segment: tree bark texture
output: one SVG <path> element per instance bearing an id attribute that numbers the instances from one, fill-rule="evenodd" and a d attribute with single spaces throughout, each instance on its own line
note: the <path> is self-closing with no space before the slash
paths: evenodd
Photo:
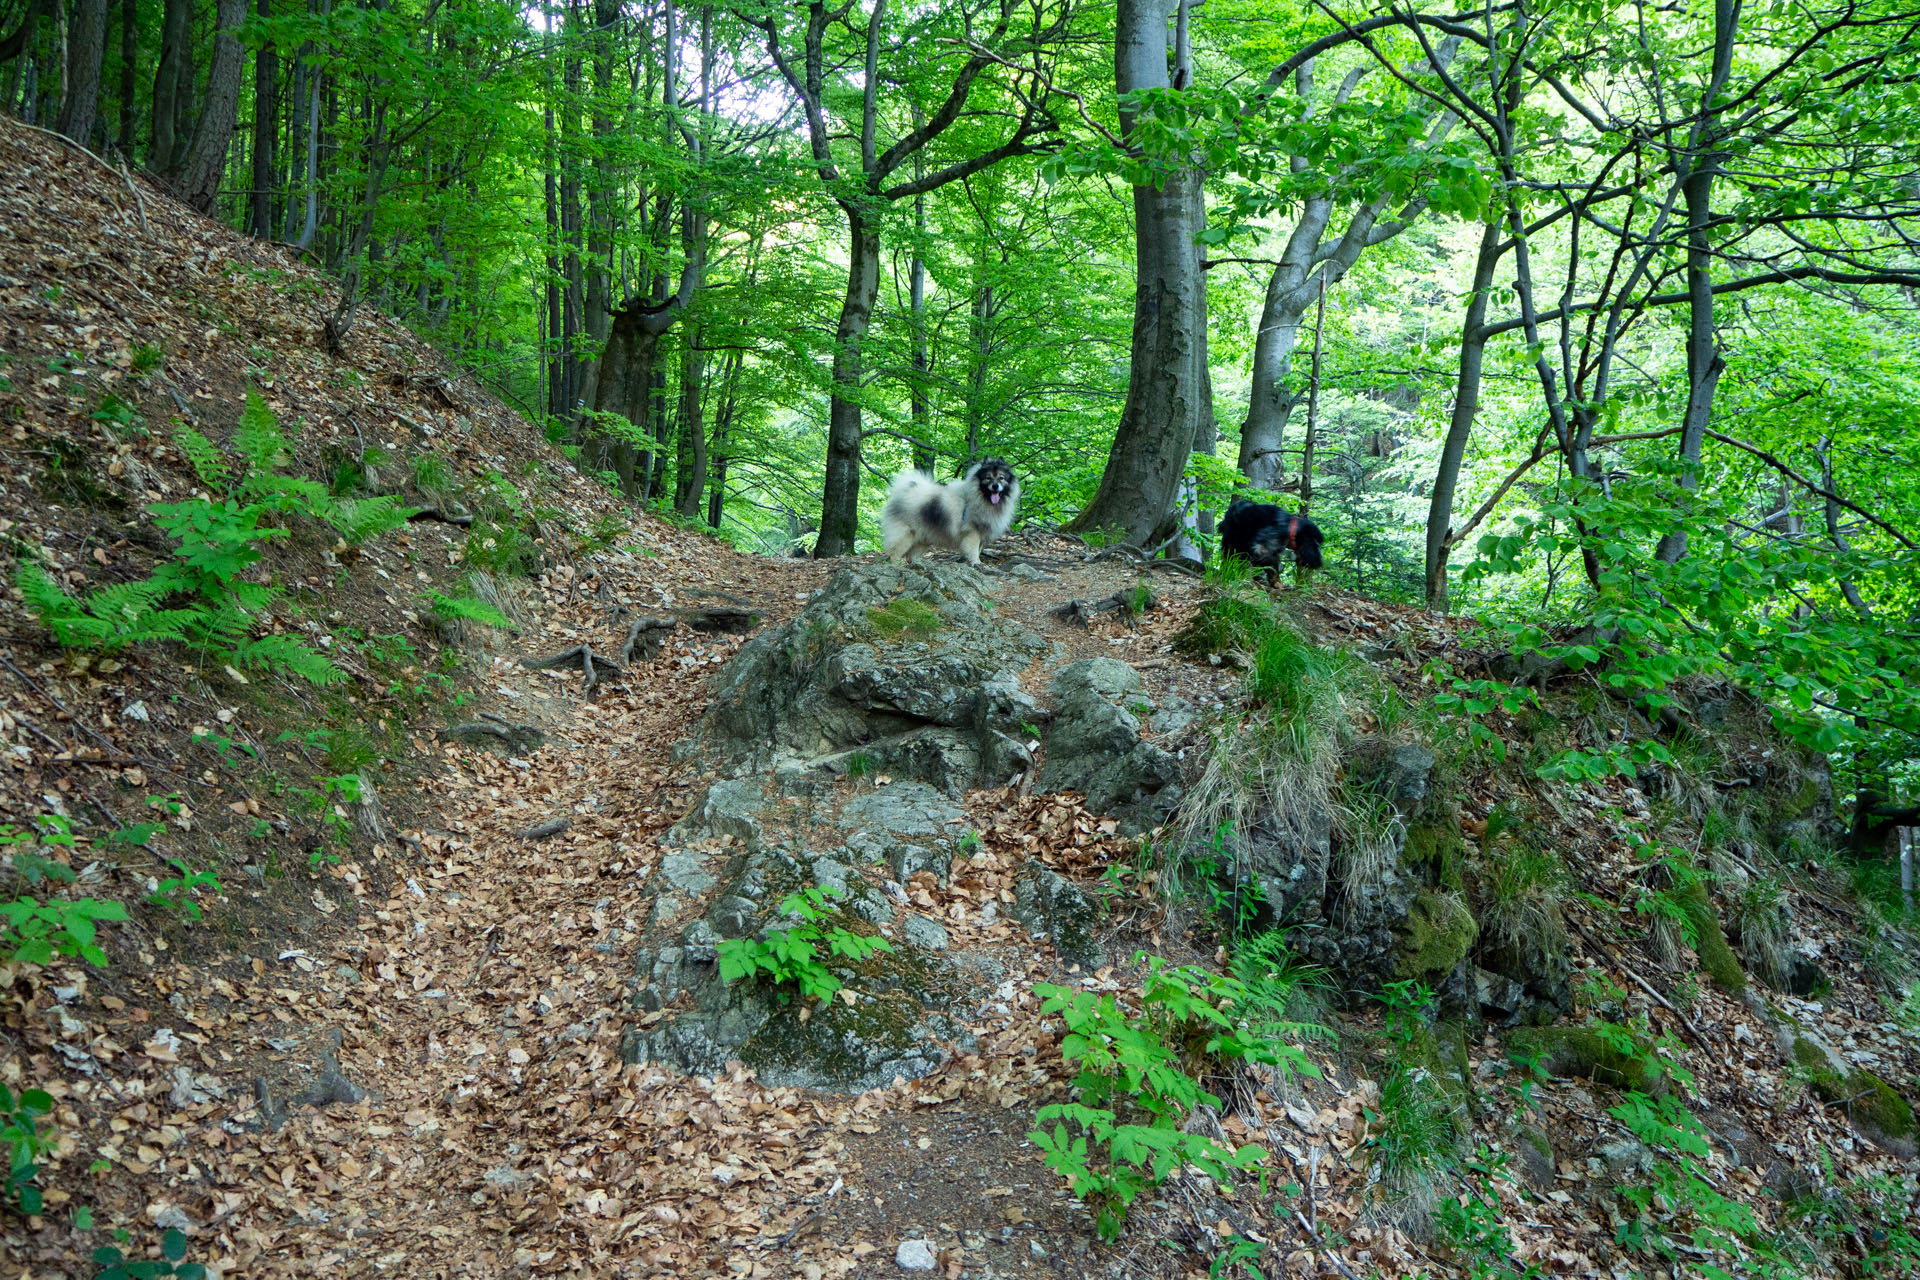
<path id="1" fill-rule="evenodd" d="M 1105 470 L 1092 502 L 1066 527 L 1074 531 L 1113 531 L 1136 546 L 1148 540 L 1172 506 L 1199 421 L 1201 395 L 1195 360 L 1204 322 L 1203 277 L 1194 247 L 1193 173 L 1179 170 L 1167 176 L 1162 186 L 1135 186 L 1136 292 L 1128 392 Z M 1117 92 L 1171 87 L 1168 58 L 1167 5 L 1161 0 L 1119 0 L 1115 59 Z M 1123 137 L 1133 135 L 1132 112 L 1122 112 Z"/>
<path id="2" fill-rule="evenodd" d="M 678 418 L 678 444 L 675 483 L 675 511 L 684 516 L 697 518 L 700 514 L 708 477 L 708 451 L 703 409 L 703 382 L 705 375 L 705 354 L 700 347 L 698 331 L 689 328 L 682 345 L 681 384 Z"/>
<path id="3" fill-rule="evenodd" d="M 122 0 L 120 16 L 119 74 L 117 148 L 123 157 L 129 155 L 133 149 L 138 37 L 138 0 Z"/>
<path id="4" fill-rule="evenodd" d="M 253 151 L 250 232 L 258 238 L 270 239 L 274 236 L 273 198 L 278 172 L 277 150 L 278 124 L 278 107 L 276 89 L 278 78 L 278 56 L 271 43 L 263 45 L 256 55 L 255 66 Z M 257 13 L 263 19 L 270 18 L 270 0 L 258 0 Z"/>
<path id="5" fill-rule="evenodd" d="M 869 327 L 879 288 L 880 247 L 877 223 L 857 208 L 848 208 L 850 273 L 836 330 L 829 415 L 826 468 L 821 525 L 814 555 L 818 558 L 851 554 L 857 537 L 862 424 L 858 394 L 864 370 L 862 346 Z"/>
<path id="6" fill-rule="evenodd" d="M 175 175 L 187 143 L 180 127 L 186 115 L 186 100 L 191 94 L 193 76 L 189 43 L 191 0 L 164 0 L 160 53 L 155 75 L 153 94 L 152 148 L 148 160 L 148 169 L 169 179 Z"/>
<path id="7" fill-rule="evenodd" d="M 88 145 L 98 110 L 99 93 L 105 50 L 109 0 L 76 0 L 69 43 L 68 77 L 61 109 L 55 125 L 56 130 L 84 146 Z"/>
<path id="8" fill-rule="evenodd" d="M 1494 273 L 1503 253 L 1499 222 L 1487 222 L 1476 258 L 1468 307 L 1462 327 L 1461 348 L 1454 403 L 1432 491 L 1426 531 L 1425 591 L 1428 608 L 1442 611 L 1448 608 L 1447 564 L 1451 546 L 1451 520 L 1461 466 L 1478 407 L 1488 337 L 1485 324 Z"/>
<path id="9" fill-rule="evenodd" d="M 237 111 L 244 67 L 244 50 L 236 34 L 247 16 L 248 0 L 218 0 L 216 37 L 203 106 L 178 186 L 179 196 L 199 212 L 210 215 L 215 207 L 237 121 Z"/>

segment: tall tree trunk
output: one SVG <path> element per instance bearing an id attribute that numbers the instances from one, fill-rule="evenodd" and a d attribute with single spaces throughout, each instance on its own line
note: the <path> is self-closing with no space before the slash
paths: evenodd
<path id="1" fill-rule="evenodd" d="M 274 236 L 273 195 L 278 173 L 276 142 L 278 135 L 277 101 L 278 59 L 272 43 L 264 43 L 256 56 L 255 81 L 251 216 L 250 231 L 257 238 L 270 239 Z M 270 0 L 258 0 L 257 13 L 263 20 L 270 17 Z"/>
<path id="2" fill-rule="evenodd" d="M 675 509 L 680 515 L 697 518 L 700 514 L 708 478 L 708 449 L 703 412 L 703 382 L 705 375 L 705 353 L 701 350 L 699 329 L 689 327 L 684 334 L 681 368 L 681 389 L 678 418 L 679 445 L 675 484 Z"/>
<path id="3" fill-rule="evenodd" d="M 55 125 L 55 130 L 83 145 L 88 145 L 98 108 L 100 83 L 105 51 L 108 10 L 108 0 L 76 0 L 69 43 L 68 80 L 64 87 L 64 101 Z"/>
<path id="4" fill-rule="evenodd" d="M 237 121 L 237 112 L 244 65 L 244 51 L 236 32 L 246 19 L 248 0 L 217 0 L 217 32 L 202 111 L 178 187 L 181 198 L 202 214 L 211 214 L 215 207 Z"/>
<path id="5" fill-rule="evenodd" d="M 976 277 L 969 312 L 967 381 L 966 385 L 964 461 L 976 460 L 981 455 L 981 436 L 986 414 L 986 398 L 992 351 L 992 335 L 991 322 L 995 307 L 986 254 L 986 236 L 983 232 L 981 250 L 976 260 Z"/>
<path id="6" fill-rule="evenodd" d="M 586 184 L 588 240 L 581 325 L 592 352 L 602 351 L 608 335 L 614 296 L 610 264 L 613 249 L 615 217 L 620 200 L 618 175 L 612 172 L 610 152 L 614 132 L 613 107 L 615 87 L 614 28 L 620 18 L 620 0 L 593 0 L 593 79 L 591 118 L 594 152 Z M 581 404 L 590 406 L 596 402 L 600 360 L 584 361 L 578 392 Z"/>
<path id="7" fill-rule="evenodd" d="M 1147 540 L 1172 506 L 1201 414 L 1195 355 L 1204 321 L 1201 271 L 1193 247 L 1195 235 L 1191 171 L 1170 172 L 1161 187 L 1136 186 L 1133 192 L 1136 244 L 1136 291 L 1128 391 L 1109 457 L 1094 499 L 1067 527 L 1074 531 L 1115 530 L 1134 545 Z M 1119 0 L 1115 58 L 1117 90 L 1122 96 L 1139 90 L 1171 88 L 1165 0 Z M 1132 136 L 1135 123 L 1132 111 L 1122 111 L 1123 136 Z"/>
<path id="8" fill-rule="evenodd" d="M 580 40 L 569 38 L 563 73 L 560 166 L 560 216 L 563 247 L 562 266 L 564 281 L 560 360 L 562 375 L 562 401 L 555 414 L 564 422 L 571 422 L 577 414 L 582 358 L 578 340 L 584 308 L 584 279 L 582 257 L 583 224 L 579 148 L 581 129 L 582 64 L 579 54 Z M 584 5 L 567 0 L 568 28 L 576 37 L 588 14 Z"/>
<path id="9" fill-rule="evenodd" d="M 919 470 L 931 472 L 936 462 L 932 441 L 929 380 L 930 366 L 925 290 L 926 272 L 923 249 L 927 232 L 925 198 L 924 192 L 914 197 L 915 234 L 909 271 L 910 329 L 912 372 L 909 390 L 913 466 Z M 916 155 L 915 175 L 919 177 L 922 169 L 920 157 Z M 914 115 L 916 127 L 921 121 L 917 106 Z"/>
<path id="10" fill-rule="evenodd" d="M 738 384 L 742 362 L 742 353 L 736 349 L 726 353 L 722 358 L 721 397 L 715 415 L 712 437 L 711 490 L 708 505 L 708 524 L 717 531 L 721 526 L 724 514 L 725 487 L 731 437 L 731 429 L 737 403 Z"/>
<path id="11" fill-rule="evenodd" d="M 1432 491 L 1426 533 L 1425 576 L 1426 603 L 1430 609 L 1445 611 L 1448 607 L 1447 565 L 1451 546 L 1451 520 L 1461 466 L 1478 407 L 1488 337 L 1485 324 L 1494 273 L 1503 254 L 1499 221 L 1491 219 L 1485 226 L 1475 264 L 1471 295 L 1463 324 L 1456 390 L 1450 421 Z"/>
<path id="12" fill-rule="evenodd" d="M 546 375 L 545 415 L 549 420 L 559 418 L 565 412 L 565 306 L 562 284 L 560 257 L 562 230 L 558 185 L 559 152 L 553 103 L 553 85 L 549 82 L 544 114 L 546 171 L 544 177 L 546 238 L 544 259 L 545 275 L 544 288 L 547 328 L 544 356 Z"/>
<path id="13" fill-rule="evenodd" d="M 879 288 L 880 244 L 876 220 L 861 209 L 847 208 L 849 235 L 849 275 L 836 330 L 830 399 L 826 467 L 821 523 L 814 553 L 817 559 L 853 553 L 858 531 L 858 501 L 862 436 L 861 409 L 858 399 L 864 368 L 862 346 L 869 327 Z"/>
<path id="14" fill-rule="evenodd" d="M 122 157 L 129 156 L 133 149 L 138 37 L 138 0 L 122 0 L 120 20 L 118 114 L 117 149 Z"/>
<path id="15" fill-rule="evenodd" d="M 164 0 L 160 53 L 154 79 L 152 145 L 148 161 L 148 169 L 169 178 L 174 175 L 180 155 L 184 152 L 186 140 L 177 136 L 177 127 L 184 110 L 183 99 L 192 95 L 192 72 L 189 36 L 192 0 Z"/>
<path id="16" fill-rule="evenodd" d="M 306 66 L 303 56 L 307 88 L 307 103 L 305 137 L 305 191 L 304 216 L 296 245 L 303 250 L 310 250 L 315 240 L 318 227 L 318 158 L 319 154 L 321 79 L 317 72 Z M 291 223 L 292 206 L 290 201 L 289 219 Z"/>

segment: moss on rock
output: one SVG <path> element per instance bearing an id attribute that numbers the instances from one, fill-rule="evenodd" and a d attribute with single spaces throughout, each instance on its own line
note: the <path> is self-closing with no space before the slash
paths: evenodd
<path id="1" fill-rule="evenodd" d="M 1518 1028 L 1509 1039 L 1511 1052 L 1536 1059 L 1542 1067 L 1556 1075 L 1590 1079 L 1597 1083 L 1656 1096 L 1670 1091 L 1669 1078 L 1653 1054 L 1651 1045 L 1640 1037 L 1634 1037 L 1635 1051 L 1628 1053 L 1592 1027 L 1554 1027 Z"/>
<path id="2" fill-rule="evenodd" d="M 1747 978 L 1738 958 L 1727 941 L 1703 883 L 1695 882 L 1678 892 L 1679 903 L 1696 933 L 1696 949 L 1702 967 L 1718 987 L 1732 995 L 1746 990 Z"/>
<path id="3" fill-rule="evenodd" d="M 1910 1102 L 1883 1079 L 1864 1069 L 1839 1070 L 1842 1063 L 1832 1052 L 1809 1036 L 1795 1036 L 1791 1050 L 1793 1061 L 1805 1071 L 1811 1091 L 1824 1102 L 1843 1107 L 1851 1121 L 1867 1135 L 1892 1146 L 1910 1147 L 1919 1134 Z"/>
<path id="4" fill-rule="evenodd" d="M 1454 896 L 1422 890 L 1415 898 L 1409 909 L 1399 951 L 1397 970 L 1401 977 L 1409 979 L 1431 978 L 1447 974 L 1469 953 L 1479 934 L 1478 923 L 1468 909 Z"/>
<path id="5" fill-rule="evenodd" d="M 1432 881 L 1445 888 L 1457 890 L 1463 887 L 1462 864 L 1467 849 L 1459 828 L 1458 810 L 1449 805 L 1439 816 L 1416 821 L 1408 826 L 1404 848 L 1404 858 L 1408 864 L 1426 870 Z"/>
<path id="6" fill-rule="evenodd" d="M 889 640 L 896 640 L 904 637 L 923 638 L 938 632 L 945 621 L 939 611 L 922 600 L 910 597 L 900 597 L 881 607 L 873 607 L 868 610 L 868 620 L 873 630 Z"/>

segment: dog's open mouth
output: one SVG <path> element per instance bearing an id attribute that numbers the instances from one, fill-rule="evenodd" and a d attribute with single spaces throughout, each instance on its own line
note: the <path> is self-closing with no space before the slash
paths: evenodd
<path id="1" fill-rule="evenodd" d="M 989 503 L 993 505 L 998 505 L 1002 499 L 1002 495 L 998 492 L 989 492 L 987 496 Z"/>

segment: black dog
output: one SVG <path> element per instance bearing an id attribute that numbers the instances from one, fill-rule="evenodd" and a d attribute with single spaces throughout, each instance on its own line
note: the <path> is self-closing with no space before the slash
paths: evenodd
<path id="1" fill-rule="evenodd" d="M 1309 518 L 1288 512 L 1275 505 L 1254 503 L 1237 497 L 1231 504 L 1220 527 L 1222 551 L 1240 555 L 1254 565 L 1278 569 L 1281 550 L 1293 550 L 1296 562 L 1303 568 L 1316 570 L 1322 567 L 1323 532 Z"/>

